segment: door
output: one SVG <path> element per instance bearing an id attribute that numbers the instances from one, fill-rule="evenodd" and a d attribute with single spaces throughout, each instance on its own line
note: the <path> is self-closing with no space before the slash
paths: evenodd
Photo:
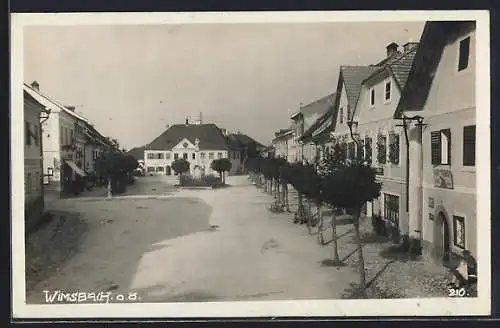
<path id="1" fill-rule="evenodd" d="M 394 195 L 384 194 L 384 218 L 389 222 L 393 243 L 399 243 L 400 236 L 399 229 L 399 197 Z"/>
<path id="2" fill-rule="evenodd" d="M 450 237 L 449 226 L 447 221 L 443 214 L 439 214 L 443 216 L 442 221 L 443 222 L 442 226 L 443 246 L 443 262 L 448 262 L 450 259 Z"/>
<path id="3" fill-rule="evenodd" d="M 165 174 L 167 175 L 171 175 L 172 174 L 171 171 L 171 167 L 170 166 L 166 166 Z"/>

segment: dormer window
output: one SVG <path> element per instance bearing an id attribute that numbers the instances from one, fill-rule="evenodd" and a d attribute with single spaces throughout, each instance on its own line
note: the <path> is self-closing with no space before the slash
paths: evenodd
<path id="1" fill-rule="evenodd" d="M 468 68 L 469 61 L 470 45 L 470 37 L 466 37 L 468 38 L 462 39 L 459 43 L 459 52 L 458 57 L 459 55 L 458 62 L 458 71 L 466 70 L 464 69 Z"/>
<path id="2" fill-rule="evenodd" d="M 369 93 L 370 97 L 369 101 L 370 103 L 370 107 L 374 107 L 375 105 L 375 89 L 373 88 L 371 88 Z"/>

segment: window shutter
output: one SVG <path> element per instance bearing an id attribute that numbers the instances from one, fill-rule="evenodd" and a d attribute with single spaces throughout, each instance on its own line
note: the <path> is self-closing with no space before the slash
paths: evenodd
<path id="1" fill-rule="evenodd" d="M 463 166 L 475 166 L 475 154 L 476 132 L 476 125 L 471 125 L 473 126 L 468 126 L 464 127 L 463 132 Z"/>
<path id="2" fill-rule="evenodd" d="M 447 155 L 448 155 L 447 162 L 448 165 L 451 165 L 451 142 L 452 144 L 451 135 L 451 130 L 449 129 L 445 129 L 441 132 L 446 136 L 448 140 L 448 144 Z"/>
<path id="3" fill-rule="evenodd" d="M 431 132 L 431 160 L 433 165 L 440 165 L 441 163 L 441 132 L 439 131 L 435 131 Z"/>

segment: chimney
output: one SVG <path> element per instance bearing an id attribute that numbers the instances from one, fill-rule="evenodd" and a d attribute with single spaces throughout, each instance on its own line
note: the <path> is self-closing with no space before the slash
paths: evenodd
<path id="1" fill-rule="evenodd" d="M 31 86 L 34 90 L 39 91 L 39 83 L 37 81 L 33 81 L 31 84 Z"/>
<path id="2" fill-rule="evenodd" d="M 185 125 L 189 125 L 189 121 L 187 117 L 185 120 Z"/>
<path id="3" fill-rule="evenodd" d="M 403 47 L 405 53 L 410 51 L 414 49 L 418 46 L 419 43 L 418 42 L 414 42 L 410 40 L 410 41 L 406 43 Z"/>
<path id="4" fill-rule="evenodd" d="M 396 53 L 399 46 L 397 43 L 393 42 L 386 46 L 387 56 L 388 57 L 390 57 Z"/>
<path id="5" fill-rule="evenodd" d="M 67 109 L 73 112 L 75 112 L 75 106 L 65 106 Z"/>

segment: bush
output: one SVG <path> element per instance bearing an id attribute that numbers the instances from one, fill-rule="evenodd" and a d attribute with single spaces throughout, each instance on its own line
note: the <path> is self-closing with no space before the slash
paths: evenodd
<path id="1" fill-rule="evenodd" d="M 188 175 L 181 175 L 180 178 L 180 186 L 185 187 L 209 187 L 216 188 L 222 186 L 223 184 L 220 179 L 220 178 L 213 175 L 209 175 L 203 176 L 200 178 L 193 178 L 192 176 Z"/>

